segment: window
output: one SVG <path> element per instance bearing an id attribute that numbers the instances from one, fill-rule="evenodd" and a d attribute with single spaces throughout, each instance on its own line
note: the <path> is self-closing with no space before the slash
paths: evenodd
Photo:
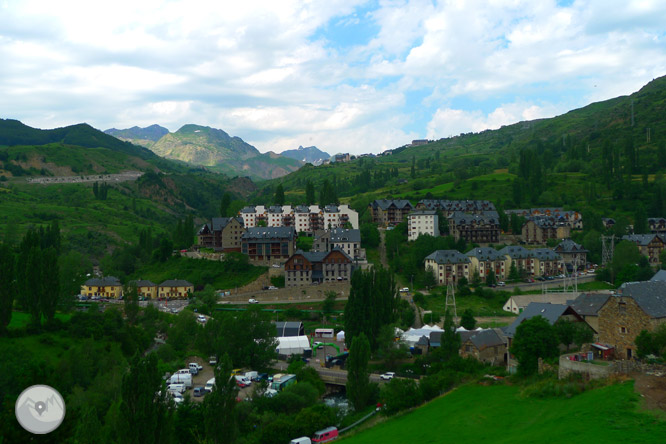
<path id="1" fill-rule="evenodd" d="M 622 326 L 621 328 L 620 326 L 620 332 L 624 334 L 624 333 L 628 333 L 628 329 L 626 327 Z"/>
<path id="2" fill-rule="evenodd" d="M 619 302 L 618 305 L 618 309 L 620 313 L 626 313 L 626 303 L 624 302 Z"/>

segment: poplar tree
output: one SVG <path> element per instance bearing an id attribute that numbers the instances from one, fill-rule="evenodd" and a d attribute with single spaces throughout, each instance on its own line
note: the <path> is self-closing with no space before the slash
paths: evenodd
<path id="1" fill-rule="evenodd" d="M 15 296 L 15 257 L 13 252 L 10 247 L 5 244 L 0 244 L 0 331 L 0 335 L 4 333 L 11 320 L 13 304 Z"/>
<path id="2" fill-rule="evenodd" d="M 355 410 L 359 411 L 369 404 L 372 392 L 369 378 L 368 363 L 370 356 L 370 345 L 368 339 L 365 334 L 361 333 L 354 338 L 351 344 L 350 353 L 347 362 L 347 380 L 346 389 L 348 398 Z"/>
<path id="3" fill-rule="evenodd" d="M 237 403 L 236 399 L 238 390 L 235 379 L 231 374 L 233 367 L 231 360 L 226 353 L 220 361 L 220 363 L 215 369 L 215 385 L 214 390 L 205 397 L 203 402 L 205 434 L 209 442 L 221 444 L 231 444 L 235 441 L 238 434 L 237 421 L 235 407 Z"/>

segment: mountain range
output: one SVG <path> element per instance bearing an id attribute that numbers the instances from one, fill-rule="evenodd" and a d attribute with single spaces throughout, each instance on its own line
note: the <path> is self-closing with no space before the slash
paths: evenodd
<path id="1" fill-rule="evenodd" d="M 107 129 L 105 133 L 135 144 L 142 145 L 161 157 L 183 161 L 189 164 L 202 166 L 213 171 L 220 172 L 230 176 L 247 176 L 256 180 L 277 178 L 297 170 L 302 164 L 298 159 L 273 153 L 262 154 L 253 146 L 238 137 L 233 137 L 222 130 L 200 125 L 188 124 L 173 133 L 158 125 L 152 125 L 146 128 L 135 127 L 121 130 L 115 129 Z"/>
<path id="2" fill-rule="evenodd" d="M 312 146 L 308 147 L 299 146 L 299 149 L 286 150 L 280 153 L 282 156 L 291 158 L 306 163 L 312 163 L 313 165 L 317 165 L 321 164 L 325 160 L 330 159 L 331 155 L 318 149 L 316 146 Z"/>

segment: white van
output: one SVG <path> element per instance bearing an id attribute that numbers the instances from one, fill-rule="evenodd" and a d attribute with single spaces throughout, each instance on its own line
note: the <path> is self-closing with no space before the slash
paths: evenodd
<path id="1" fill-rule="evenodd" d="M 199 372 L 199 371 L 203 370 L 203 366 L 200 365 L 194 362 L 190 363 L 189 363 L 188 367 L 191 374 L 197 375 Z"/>
<path id="2" fill-rule="evenodd" d="M 184 368 L 186 369 L 181 369 L 176 372 L 175 374 L 191 374 L 190 369 L 188 368 Z"/>
<path id="3" fill-rule="evenodd" d="M 188 372 L 187 374 L 183 374 L 179 373 L 172 375 L 170 379 L 169 380 L 169 384 L 184 384 L 187 390 L 188 389 L 192 388 L 192 375 Z"/>
<path id="4" fill-rule="evenodd" d="M 258 375 L 258 372 L 256 371 L 248 371 L 250 372 L 246 372 L 244 376 L 251 381 L 256 379 Z"/>
<path id="5" fill-rule="evenodd" d="M 212 392 L 215 385 L 215 378 L 210 378 L 206 383 L 204 390 L 208 392 Z"/>
<path id="6" fill-rule="evenodd" d="M 311 439 L 308 437 L 299 437 L 301 438 L 292 439 L 290 442 L 290 444 L 311 444 Z"/>
<path id="7" fill-rule="evenodd" d="M 234 376 L 235 378 L 237 383 L 247 386 L 251 385 L 251 380 L 243 375 L 236 375 Z"/>
<path id="8" fill-rule="evenodd" d="M 170 393 L 177 393 L 181 394 L 185 392 L 186 390 L 185 384 L 181 383 L 173 383 L 175 384 L 170 384 L 166 387 Z"/>

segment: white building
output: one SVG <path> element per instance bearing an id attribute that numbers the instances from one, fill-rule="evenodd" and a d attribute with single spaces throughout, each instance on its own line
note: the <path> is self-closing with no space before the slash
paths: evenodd
<path id="1" fill-rule="evenodd" d="M 359 229 L 358 213 L 345 205 L 327 205 L 322 209 L 317 205 L 306 206 L 302 205 L 294 207 L 288 205 L 267 207 L 260 205 L 244 207 L 238 214 L 242 217 L 245 228 L 256 227 L 263 221 L 267 227 L 293 226 L 297 232 L 313 233 L 317 230 L 326 229 L 342 228 L 349 223 L 353 229 Z"/>
<path id="2" fill-rule="evenodd" d="M 431 236 L 439 236 L 440 234 L 438 226 L 438 217 L 435 210 L 422 210 L 411 212 L 408 216 L 408 241 L 414 241 L 422 234 L 427 234 Z"/>

